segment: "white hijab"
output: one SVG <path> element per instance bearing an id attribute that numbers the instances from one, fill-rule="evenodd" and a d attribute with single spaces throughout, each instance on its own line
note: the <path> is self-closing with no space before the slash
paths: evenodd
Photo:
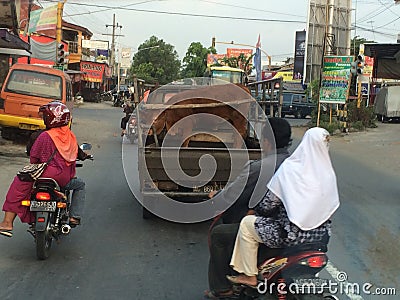
<path id="1" fill-rule="evenodd" d="M 336 177 L 329 155 L 329 132 L 322 128 L 315 127 L 306 131 L 301 142 L 291 156 L 284 161 L 270 181 L 267 186 L 276 196 L 280 198 L 284 205 L 290 221 L 303 230 L 310 230 L 316 228 L 329 219 L 339 206 L 339 200 Z"/>

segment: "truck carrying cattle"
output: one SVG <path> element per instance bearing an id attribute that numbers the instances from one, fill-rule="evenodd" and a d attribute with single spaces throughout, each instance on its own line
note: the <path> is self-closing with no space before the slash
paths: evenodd
<path id="1" fill-rule="evenodd" d="M 235 178 L 249 160 L 259 159 L 261 155 L 260 145 L 254 128 L 265 122 L 265 118 L 250 123 L 248 117 L 254 102 L 246 86 L 223 83 L 221 84 L 205 85 L 194 85 L 172 84 L 164 86 L 151 93 L 146 103 L 141 103 L 137 110 L 137 115 L 139 127 L 138 156 L 139 177 L 143 208 L 143 218 L 150 217 L 149 209 L 153 213 L 162 200 L 160 194 L 181 202 L 188 203 L 207 201 L 209 192 L 220 189 Z M 208 165 L 200 167 L 202 158 L 206 155 L 210 155 L 214 158 L 216 165 L 215 172 L 207 182 L 200 182 L 198 176 L 203 171 L 212 167 Z M 171 167 L 177 172 L 181 170 L 184 175 L 179 180 L 171 179 Z"/>

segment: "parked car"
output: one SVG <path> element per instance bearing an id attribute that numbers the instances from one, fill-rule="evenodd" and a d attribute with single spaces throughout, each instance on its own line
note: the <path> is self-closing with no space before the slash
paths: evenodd
<path id="1" fill-rule="evenodd" d="M 317 106 L 303 93 L 295 92 L 283 92 L 283 100 L 281 116 L 285 118 L 285 115 L 292 115 L 296 118 L 304 118 L 312 113 L 313 109 Z"/>
<path id="2" fill-rule="evenodd" d="M 12 139 L 20 134 L 29 134 L 36 130 L 45 128 L 43 120 L 39 115 L 39 107 L 52 101 L 59 101 L 66 105 L 72 110 L 73 106 L 72 83 L 70 77 L 64 72 L 60 70 L 44 66 L 21 64 L 14 64 L 10 69 L 1 89 L 0 100 L 0 118 L 1 136 L 6 139 Z"/>

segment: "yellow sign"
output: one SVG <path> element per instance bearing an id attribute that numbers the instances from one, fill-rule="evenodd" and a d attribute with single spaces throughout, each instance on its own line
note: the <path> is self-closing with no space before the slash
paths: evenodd
<path id="1" fill-rule="evenodd" d="M 293 79 L 293 71 L 278 71 L 273 78 L 274 79 L 276 79 L 282 77 L 282 80 L 285 82 L 301 82 L 301 80 L 299 79 Z"/>

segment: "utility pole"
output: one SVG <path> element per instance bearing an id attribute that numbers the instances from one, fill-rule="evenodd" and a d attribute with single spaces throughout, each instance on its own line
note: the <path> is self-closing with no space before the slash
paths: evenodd
<path id="1" fill-rule="evenodd" d="M 112 67 L 113 71 L 113 75 L 115 75 L 116 68 L 115 67 L 115 37 L 118 36 L 124 36 L 122 35 L 116 35 L 115 33 L 115 29 L 118 28 L 122 29 L 122 26 L 115 22 L 115 14 L 113 14 L 113 23 L 112 25 L 106 25 L 106 29 L 107 28 L 110 26 L 112 27 L 112 40 L 111 47 L 110 60 L 109 62 Z M 102 34 L 105 35 L 110 35 L 108 34 Z"/>

